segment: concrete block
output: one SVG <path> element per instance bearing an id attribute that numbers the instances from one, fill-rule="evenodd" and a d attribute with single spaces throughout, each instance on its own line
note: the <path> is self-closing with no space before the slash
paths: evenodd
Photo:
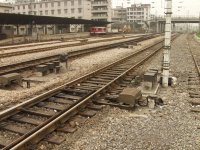
<path id="1" fill-rule="evenodd" d="M 60 62 L 64 63 L 65 62 L 68 60 L 68 55 L 66 54 L 61 54 L 60 57 Z"/>
<path id="2" fill-rule="evenodd" d="M 155 72 L 146 72 L 144 75 L 144 81 L 147 82 L 153 82 L 153 83 L 157 82 L 157 73 Z"/>
<path id="3" fill-rule="evenodd" d="M 124 102 L 123 103 L 135 106 L 135 105 L 140 98 L 142 97 L 141 90 L 140 90 L 136 88 L 132 87 L 133 88 L 126 88 L 119 94 L 119 98 L 118 98 L 120 102 Z"/>
<path id="4" fill-rule="evenodd" d="M 5 86 L 13 84 L 11 83 L 16 83 L 21 85 L 22 81 L 22 76 L 18 73 L 10 73 L 12 74 L 7 74 L 0 77 L 0 85 Z"/>
<path id="5" fill-rule="evenodd" d="M 37 68 L 36 69 L 37 71 L 39 76 L 44 76 L 48 74 L 49 70 L 48 66 L 46 65 L 39 65 L 35 67 Z"/>
<path id="6" fill-rule="evenodd" d="M 44 64 L 47 65 L 49 69 L 54 69 L 55 66 L 54 63 L 48 63 Z"/>
<path id="7" fill-rule="evenodd" d="M 61 66 L 56 66 L 54 69 L 54 71 L 56 74 L 60 73 Z"/>
<path id="8" fill-rule="evenodd" d="M 154 109 L 155 107 L 155 100 L 151 98 L 148 98 L 148 106 L 150 109 Z"/>
<path id="9" fill-rule="evenodd" d="M 44 65 L 47 65 L 50 72 L 51 73 L 52 73 L 55 67 L 54 63 L 47 63 Z"/>
<path id="10" fill-rule="evenodd" d="M 151 70 L 150 68 L 148 72 L 155 72 L 157 75 L 159 71 L 158 69 L 151 68 Z"/>
<path id="11" fill-rule="evenodd" d="M 51 62 L 54 63 L 54 66 L 59 66 L 60 65 L 60 61 L 55 61 Z"/>
<path id="12" fill-rule="evenodd" d="M 61 68 L 64 70 L 65 70 L 69 67 L 68 66 L 67 62 L 62 62 L 64 63 L 60 63 Z"/>
<path id="13" fill-rule="evenodd" d="M 153 88 L 153 83 L 151 82 L 143 82 L 142 84 L 144 89 L 147 90 L 149 90 Z"/>

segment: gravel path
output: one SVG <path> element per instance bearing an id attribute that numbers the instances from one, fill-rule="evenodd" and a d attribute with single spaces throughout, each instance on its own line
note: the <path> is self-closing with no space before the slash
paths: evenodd
<path id="1" fill-rule="evenodd" d="M 45 82 L 45 83 L 34 85 L 33 85 L 31 89 L 22 88 L 18 88 L 13 90 L 0 90 L 0 109 L 6 109 L 6 106 L 11 104 L 14 105 L 17 103 L 24 101 L 28 98 L 30 98 L 36 95 L 54 87 L 70 81 L 79 77 L 85 74 L 95 70 L 98 68 L 105 66 L 112 62 L 117 60 L 128 55 L 136 50 L 140 49 L 161 39 L 163 37 L 157 37 L 159 38 L 152 39 L 142 42 L 141 41 L 141 46 L 138 46 L 133 49 L 126 49 L 122 48 L 103 51 L 85 56 L 78 59 L 73 60 L 69 62 L 69 70 L 62 70 L 62 73 L 58 74 L 59 75 L 51 74 L 50 75 L 43 77 L 37 77 L 37 79 L 46 81 Z"/>
<path id="2" fill-rule="evenodd" d="M 68 150 L 200 150 L 200 130 L 196 129 L 200 121 L 195 119 L 196 114 L 190 112 L 191 105 L 188 103 L 189 97 L 187 90 L 188 86 L 187 84 L 188 74 L 193 68 L 193 61 L 186 44 L 186 35 L 181 35 L 173 44 L 171 54 L 171 73 L 178 78 L 178 84 L 175 88 L 161 89 L 159 94 L 163 99 L 166 105 L 157 107 L 153 110 L 139 107 L 134 111 L 130 111 L 107 107 L 97 115 L 89 120 L 86 124 L 73 134 L 66 135 L 67 139 L 63 144 L 57 147 L 50 147 L 53 149 Z M 142 67 L 142 70 L 152 67 L 161 67 L 162 52 L 153 60 Z M 48 149 L 43 145 L 42 149 Z"/>

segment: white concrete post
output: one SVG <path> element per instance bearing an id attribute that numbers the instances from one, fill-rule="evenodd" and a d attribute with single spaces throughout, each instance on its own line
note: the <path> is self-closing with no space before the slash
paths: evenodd
<path id="1" fill-rule="evenodd" d="M 165 33 L 165 37 L 164 52 L 163 65 L 162 70 L 163 68 L 162 72 L 163 70 L 162 79 L 162 83 L 163 87 L 168 87 L 169 72 L 170 66 L 170 57 L 171 41 L 171 24 L 172 8 L 172 0 L 166 0 L 167 3 L 166 8 L 166 13 L 165 11 L 166 17 Z"/>

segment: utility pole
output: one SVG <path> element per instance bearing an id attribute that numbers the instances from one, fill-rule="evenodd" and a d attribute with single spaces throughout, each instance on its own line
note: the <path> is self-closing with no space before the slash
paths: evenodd
<path id="1" fill-rule="evenodd" d="M 171 25 L 172 9 L 172 0 L 166 0 L 167 5 L 166 6 L 166 13 L 165 11 L 166 17 L 165 34 L 164 52 L 163 64 L 162 69 L 162 86 L 164 87 L 168 87 L 169 76 L 170 62 L 170 58 L 171 42 Z"/>

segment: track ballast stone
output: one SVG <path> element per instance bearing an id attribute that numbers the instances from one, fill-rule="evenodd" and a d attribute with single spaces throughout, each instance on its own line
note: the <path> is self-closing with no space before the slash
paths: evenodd
<path id="1" fill-rule="evenodd" d="M 98 115 L 93 118 L 84 126 L 80 130 L 68 137 L 65 143 L 57 147 L 53 147 L 53 149 L 88 150 L 200 150 L 200 130 L 196 128 L 200 123 L 200 121 L 194 118 L 200 114 L 190 112 L 191 106 L 189 102 L 190 98 L 187 90 L 188 88 L 187 81 L 189 72 L 194 68 L 193 61 L 186 44 L 186 35 L 182 35 L 174 41 L 171 52 L 171 73 L 178 78 L 178 84 L 175 88 L 161 89 L 159 94 L 163 99 L 166 105 L 158 107 L 153 110 L 146 108 L 138 108 L 134 111 L 129 111 L 116 108 L 105 109 Z M 145 70 L 154 66 L 160 67 L 162 55 L 162 53 L 157 57 L 153 57 L 156 59 L 141 69 Z"/>

